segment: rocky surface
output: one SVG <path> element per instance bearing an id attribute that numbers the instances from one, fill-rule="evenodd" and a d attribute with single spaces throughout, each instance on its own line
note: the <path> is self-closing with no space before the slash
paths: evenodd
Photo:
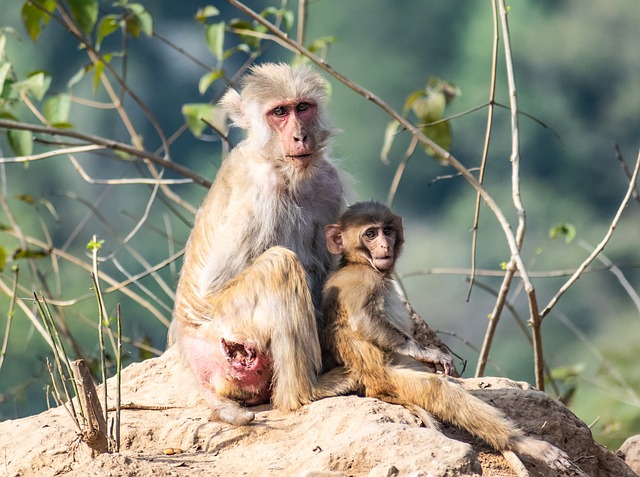
<path id="1" fill-rule="evenodd" d="M 320 400 L 292 413 L 271 410 L 266 406 L 257 409 L 257 418 L 250 426 L 238 427 L 208 421 L 209 410 L 199 399 L 195 385 L 174 359 L 171 349 L 162 356 L 127 367 L 123 372 L 123 402 L 129 409 L 122 410 L 121 453 L 92 456 L 86 445 L 80 441 L 69 416 L 63 408 L 56 408 L 31 417 L 0 423 L 1 476 L 134 476 L 138 477 L 263 476 L 363 476 L 378 477 L 401 476 L 505 476 L 516 475 L 503 456 L 464 432 L 446 425 L 440 431 L 424 428 L 419 419 L 403 407 L 387 404 L 373 399 L 349 396 Z M 626 454 L 611 453 L 593 440 L 589 429 L 566 408 L 546 395 L 520 383 L 498 378 L 469 379 L 465 386 L 481 398 L 504 410 L 528 434 L 552 442 L 567 452 L 577 467 L 564 475 L 631 477 L 635 475 L 620 456 L 625 454 L 637 471 L 639 450 L 638 440 L 629 444 Z M 522 458 L 530 476 L 558 476 L 536 460 Z"/>

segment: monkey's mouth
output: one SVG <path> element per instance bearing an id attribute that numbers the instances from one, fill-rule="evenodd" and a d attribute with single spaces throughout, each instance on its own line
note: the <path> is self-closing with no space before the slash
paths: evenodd
<path id="1" fill-rule="evenodd" d="M 376 269 L 380 271 L 386 271 L 390 269 L 393 265 L 394 261 L 393 257 L 389 256 L 386 256 L 382 257 L 377 257 L 373 259 L 374 264 Z"/>
<path id="2" fill-rule="evenodd" d="M 295 166 L 300 167 L 305 167 L 309 164 L 311 159 L 314 155 L 311 153 L 306 153 L 308 154 L 287 155 L 286 157 L 291 160 L 291 161 Z"/>

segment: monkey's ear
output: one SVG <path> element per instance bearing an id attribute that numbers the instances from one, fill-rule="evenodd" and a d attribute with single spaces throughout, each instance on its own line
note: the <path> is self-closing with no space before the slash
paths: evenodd
<path id="1" fill-rule="evenodd" d="M 247 126 L 246 122 L 244 119 L 242 100 L 241 96 L 237 91 L 230 87 L 220 100 L 220 105 L 235 125 L 241 128 L 246 128 Z"/>
<path id="2" fill-rule="evenodd" d="M 339 224 L 330 224 L 325 226 L 326 245 L 329 252 L 336 255 L 343 254 L 345 250 L 343 242 L 342 229 Z"/>

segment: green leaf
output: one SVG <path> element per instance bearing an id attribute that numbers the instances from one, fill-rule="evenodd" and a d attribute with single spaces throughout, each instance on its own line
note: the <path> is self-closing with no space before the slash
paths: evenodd
<path id="1" fill-rule="evenodd" d="M 103 244 L 104 244 L 104 240 L 95 240 L 91 239 L 88 243 L 86 247 L 89 250 L 99 250 L 101 249 Z"/>
<path id="2" fill-rule="evenodd" d="M 138 37 L 141 31 L 148 36 L 152 36 L 153 32 L 153 21 L 152 17 L 144 7 L 142 4 L 137 3 L 127 4 L 130 14 L 127 18 L 126 23 L 126 31 L 134 37 Z"/>
<path id="3" fill-rule="evenodd" d="M 326 49 L 329 45 L 337 42 L 337 37 L 333 36 L 326 36 L 313 40 L 306 48 L 313 53 Z"/>
<path id="4" fill-rule="evenodd" d="M 99 50 L 102 42 L 105 38 L 117 30 L 120 26 L 120 18 L 116 15 L 105 15 L 100 21 L 98 25 L 96 37 L 96 49 Z"/>
<path id="5" fill-rule="evenodd" d="M 21 11 L 21 15 L 23 24 L 32 41 L 36 41 L 42 30 L 47 24 L 52 16 L 48 15 L 56 8 L 55 0 L 35 0 L 33 1 L 25 1 Z M 35 5 L 34 3 L 36 3 L 42 7 L 42 9 Z"/>
<path id="6" fill-rule="evenodd" d="M 51 82 L 51 77 L 47 74 L 41 71 L 33 73 L 26 79 L 13 84 L 13 88 L 24 93 L 33 95 L 37 100 L 42 100 Z"/>
<path id="7" fill-rule="evenodd" d="M 50 125 L 56 126 L 60 124 L 68 124 L 71 104 L 71 100 L 69 95 L 64 93 L 49 97 L 45 102 L 43 109 L 44 115 Z"/>
<path id="8" fill-rule="evenodd" d="M 4 247 L 0 246 L 0 274 L 4 269 L 4 267 L 6 263 L 7 255 L 6 249 Z"/>
<path id="9" fill-rule="evenodd" d="M 206 41 L 208 48 L 211 52 L 218 60 L 222 60 L 224 51 L 223 45 L 224 45 L 225 22 L 221 22 L 214 24 L 208 25 L 205 30 L 205 35 Z"/>
<path id="10" fill-rule="evenodd" d="M 6 62 L 0 65 L 0 95 L 2 95 L 6 78 L 11 68 L 11 64 L 7 62 Z"/>
<path id="11" fill-rule="evenodd" d="M 80 29 L 85 35 L 89 35 L 92 31 L 96 23 L 99 9 L 98 4 L 98 0 L 68 0 L 68 2 L 72 15 L 76 21 Z"/>
<path id="12" fill-rule="evenodd" d="M 380 155 L 381 159 L 385 164 L 389 164 L 388 155 L 398 130 L 400 123 L 395 120 L 391 120 L 387 125 L 384 136 L 384 142 L 381 151 Z"/>
<path id="13" fill-rule="evenodd" d="M 432 125 L 422 127 L 422 133 L 438 145 L 447 151 L 450 151 L 452 140 L 452 136 L 451 127 L 449 121 L 445 121 Z M 425 152 L 432 157 L 437 157 L 434 150 L 430 146 L 425 146 Z"/>
<path id="14" fill-rule="evenodd" d="M 50 256 L 50 251 L 42 249 L 38 250 L 33 250 L 28 248 L 26 249 L 18 249 L 14 252 L 13 257 L 14 260 L 23 259 L 41 259 Z"/>
<path id="15" fill-rule="evenodd" d="M 207 19 L 212 17 L 217 16 L 221 13 L 216 7 L 209 5 L 206 6 L 199 8 L 195 16 L 196 20 L 201 23 L 206 23 Z"/>
<path id="16" fill-rule="evenodd" d="M 425 94 L 414 99 L 410 106 L 413 111 L 420 120 L 421 122 L 426 123 L 434 122 L 441 119 L 446 105 L 446 99 L 444 93 L 439 91 L 430 91 Z"/>
<path id="17" fill-rule="evenodd" d="M 237 33 L 243 43 L 247 45 L 250 49 L 257 50 L 260 46 L 261 39 L 254 36 Z M 234 19 L 229 22 L 229 26 L 234 29 L 243 30 L 256 31 L 253 25 L 249 22 L 237 19 Z"/>
<path id="18" fill-rule="evenodd" d="M 8 130 L 7 135 L 10 147 L 16 156 L 28 156 L 32 154 L 33 148 L 33 136 L 31 131 L 23 130 Z"/>
<path id="19" fill-rule="evenodd" d="M 103 55 L 103 61 L 99 61 L 95 64 L 94 68 L 93 85 L 93 90 L 94 94 L 97 92 L 100 81 L 101 74 L 104 70 L 105 64 L 109 62 L 112 58 L 114 54 L 107 54 Z"/>
<path id="20" fill-rule="evenodd" d="M 71 88 L 82 80 L 86 74 L 92 67 L 92 65 L 88 65 L 90 66 L 86 66 L 79 69 L 78 72 L 71 77 L 67 83 L 67 88 Z"/>
<path id="21" fill-rule="evenodd" d="M 248 45 L 244 43 L 241 43 L 236 46 L 225 51 L 223 55 L 223 60 L 225 60 L 229 58 L 239 51 L 241 51 L 248 55 L 252 54 L 251 53 L 251 49 Z"/>
<path id="22" fill-rule="evenodd" d="M 191 103 L 183 105 L 182 109 L 182 113 L 192 134 L 197 137 L 201 135 L 207 126 L 207 122 L 211 124 L 217 129 L 221 131 L 226 131 L 226 124 L 224 120 L 224 114 L 221 108 L 218 106 L 206 103 Z"/>
<path id="23" fill-rule="evenodd" d="M 283 9 L 279 9 L 273 6 L 265 8 L 260 15 L 266 19 L 269 15 L 273 15 L 276 19 L 281 18 L 285 24 L 281 27 L 284 32 L 288 31 L 292 28 L 294 21 L 294 15 L 293 11 Z"/>
<path id="24" fill-rule="evenodd" d="M 575 238 L 576 234 L 576 229 L 574 225 L 566 223 L 561 223 L 550 229 L 549 234 L 550 239 L 556 239 L 564 235 L 566 244 L 571 242 Z"/>
<path id="25" fill-rule="evenodd" d="M 212 71 L 206 74 L 201 77 L 198 85 L 198 89 L 200 94 L 204 94 L 211 84 L 221 77 L 223 76 L 223 70 L 219 69 L 218 70 Z"/>
<path id="26" fill-rule="evenodd" d="M 23 194 L 18 194 L 16 195 L 16 199 L 27 204 L 31 205 L 35 204 L 35 199 L 33 195 L 29 194 L 21 193 Z"/>

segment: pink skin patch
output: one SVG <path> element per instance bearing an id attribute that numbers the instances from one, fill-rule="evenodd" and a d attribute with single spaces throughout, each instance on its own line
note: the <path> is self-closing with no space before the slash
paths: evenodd
<path id="1" fill-rule="evenodd" d="M 271 394 L 271 385 L 273 377 L 272 360 L 270 354 L 258 350 L 253 343 L 246 342 L 242 343 L 236 342 L 219 337 L 220 347 L 213 346 L 207 341 L 196 338 L 184 338 L 183 342 L 201 384 L 206 393 L 215 393 L 219 390 L 228 388 L 230 383 L 238 392 L 230 396 L 221 397 L 230 397 L 247 405 L 255 405 L 269 401 Z M 242 395 L 243 399 L 238 399 L 238 395 Z"/>
<path id="2" fill-rule="evenodd" d="M 255 394 L 255 397 L 245 401 L 245 404 L 257 404 L 269 399 L 271 391 L 270 388 L 272 376 L 272 368 L 271 357 L 266 353 L 260 353 L 254 345 L 247 343 L 238 343 L 221 337 L 220 339 L 222 352 L 226 357 L 228 365 L 227 379 L 232 379 L 237 382 L 237 386 L 241 389 L 249 391 Z"/>

